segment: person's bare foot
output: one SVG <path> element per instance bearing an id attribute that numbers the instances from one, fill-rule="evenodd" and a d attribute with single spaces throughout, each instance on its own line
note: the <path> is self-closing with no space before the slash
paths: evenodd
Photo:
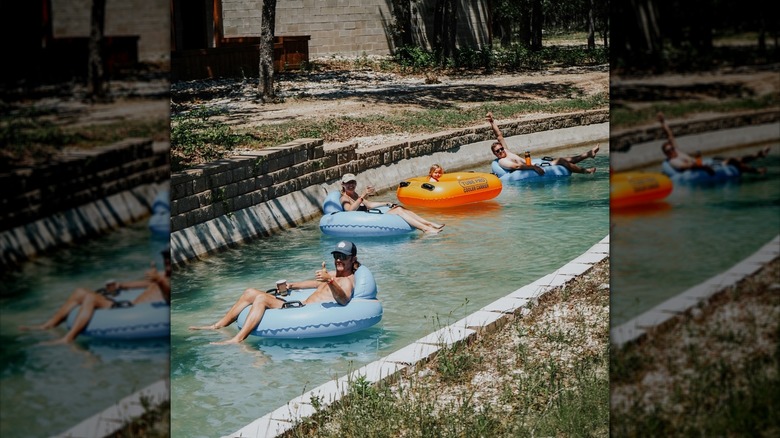
<path id="1" fill-rule="evenodd" d="M 434 228 L 430 228 L 426 230 L 425 229 L 425 234 L 437 234 L 441 232 L 441 229 Z"/>
<path id="2" fill-rule="evenodd" d="M 757 158 L 762 158 L 768 156 L 771 149 L 769 148 L 771 147 L 765 147 L 765 148 L 759 151 L 757 156 L 759 157 Z"/>
<path id="3" fill-rule="evenodd" d="M 445 227 L 446 224 L 432 224 L 432 227 L 440 230 Z"/>
<path id="4" fill-rule="evenodd" d="M 234 344 L 238 344 L 241 342 L 233 338 L 232 338 L 224 341 L 218 341 L 212 342 L 209 344 L 216 345 L 223 345 Z"/>
<path id="5" fill-rule="evenodd" d="M 46 324 L 39 324 L 41 325 L 26 326 L 26 325 L 18 327 L 20 331 L 37 331 L 46 330 L 52 327 L 47 327 Z"/>
<path id="6" fill-rule="evenodd" d="M 217 327 L 216 324 L 211 324 L 213 325 L 203 326 L 191 326 L 187 329 L 192 330 L 216 330 L 221 327 Z"/>
<path id="7" fill-rule="evenodd" d="M 761 168 L 757 168 L 757 173 L 762 176 L 766 174 L 767 170 L 766 167 L 759 167 Z"/>
<path id="8" fill-rule="evenodd" d="M 41 342 L 37 345 L 45 346 L 64 345 L 65 345 L 69 344 L 70 342 L 71 341 L 65 338 L 60 338 L 58 339 L 47 341 Z"/>
<path id="9" fill-rule="evenodd" d="M 591 174 L 595 173 L 597 168 L 596 167 L 586 168 L 585 171 L 586 173 Z"/>
<path id="10" fill-rule="evenodd" d="M 592 158 L 595 157 L 598 152 L 600 148 L 600 146 L 598 143 L 597 146 L 592 149 L 588 152 L 588 157 Z"/>

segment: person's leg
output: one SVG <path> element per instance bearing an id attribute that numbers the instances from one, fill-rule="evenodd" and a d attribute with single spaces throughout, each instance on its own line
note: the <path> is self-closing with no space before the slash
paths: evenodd
<path id="1" fill-rule="evenodd" d="M 723 161 L 723 165 L 732 165 L 736 167 L 742 173 L 756 173 L 762 175 L 766 173 L 766 168 L 762 167 L 756 168 L 745 163 L 743 160 L 735 158 L 729 158 Z"/>
<path id="2" fill-rule="evenodd" d="M 72 309 L 79 305 L 81 305 L 84 299 L 95 292 L 84 288 L 76 288 L 63 305 L 59 308 L 51 318 L 42 324 L 30 326 L 20 326 L 20 330 L 46 330 L 57 326 L 63 322 Z"/>
<path id="3" fill-rule="evenodd" d="M 404 208 L 400 206 L 397 206 L 390 210 L 396 210 L 395 214 L 403 215 L 401 217 L 410 217 L 419 222 L 433 228 L 440 229 L 444 227 L 444 224 L 438 224 L 423 218 L 418 215 L 412 211 Z"/>
<path id="4" fill-rule="evenodd" d="M 257 296 L 252 303 L 252 306 L 247 317 L 244 325 L 234 337 L 226 341 L 212 342 L 212 344 L 220 345 L 227 344 L 236 344 L 241 342 L 248 337 L 251 332 L 259 325 L 266 310 L 269 309 L 277 309 L 282 307 L 284 301 L 266 293 Z"/>
<path id="5" fill-rule="evenodd" d="M 560 165 L 566 168 L 573 173 L 586 173 L 591 174 L 596 171 L 596 167 L 583 168 L 571 162 L 564 158 L 558 158 L 550 163 L 556 165 L 554 164 Z"/>
<path id="6" fill-rule="evenodd" d="M 413 216 L 408 214 L 410 211 L 400 208 L 396 207 L 388 211 L 386 214 L 391 214 L 399 216 L 406 221 L 409 225 L 426 233 L 433 234 L 438 233 L 440 230 L 417 219 Z"/>
<path id="7" fill-rule="evenodd" d="M 162 301 L 166 301 L 162 291 L 158 284 L 152 284 L 143 291 L 134 301 L 133 299 L 133 304 L 138 304 L 146 302 Z"/>
<path id="8" fill-rule="evenodd" d="M 258 296 L 270 295 L 266 293 L 252 288 L 247 288 L 242 294 L 236 302 L 218 322 L 208 326 L 190 326 L 189 330 L 206 330 L 211 329 L 213 330 L 228 326 L 233 323 L 244 308 L 253 303 Z"/>
<path id="9" fill-rule="evenodd" d="M 598 152 L 600 148 L 600 145 L 596 145 L 595 147 L 590 150 L 574 156 L 566 158 L 567 157 L 562 157 L 552 161 L 551 164 L 560 164 L 556 162 L 562 161 L 566 161 L 572 164 L 575 164 L 585 159 L 595 157 Z M 581 171 L 577 173 L 582 173 Z M 592 173 L 591 171 L 587 173 Z"/>
<path id="10" fill-rule="evenodd" d="M 112 301 L 96 293 L 88 293 L 83 298 L 79 310 L 71 328 L 62 338 L 56 340 L 40 343 L 43 345 L 48 345 L 63 344 L 72 342 L 78 335 L 89 323 L 96 309 L 111 308 L 113 304 Z"/>

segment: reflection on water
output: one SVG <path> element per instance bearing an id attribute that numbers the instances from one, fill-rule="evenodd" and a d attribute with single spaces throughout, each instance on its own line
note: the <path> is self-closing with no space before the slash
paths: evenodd
<path id="1" fill-rule="evenodd" d="M 168 242 L 150 238 L 146 222 L 76 246 L 56 251 L 54 255 L 39 257 L 25 264 L 18 271 L 3 273 L 3 287 L 0 302 L 2 309 L 0 344 L 3 365 L 0 386 L 2 397 L 0 436 L 7 437 L 49 436 L 63 432 L 114 404 L 121 399 L 168 375 L 169 342 L 168 338 L 121 342 L 107 342 L 78 338 L 72 346 L 41 346 L 37 343 L 61 337 L 67 330 L 64 323 L 53 330 L 42 332 L 21 332 L 18 326 L 40 323 L 48 319 L 76 287 L 98 288 L 106 279 L 129 280 L 141 278 L 152 260 L 161 270 L 163 266 L 159 254 Z"/>
<path id="2" fill-rule="evenodd" d="M 766 176 L 745 175 L 739 180 L 713 185 L 676 185 L 664 204 L 656 208 L 615 212 L 611 216 L 611 326 L 617 326 L 661 303 L 667 299 L 728 269 L 757 250 L 779 233 L 780 225 L 780 146 L 774 143 L 769 157 L 755 162 L 755 166 L 767 166 Z M 750 152 L 751 148 L 738 151 L 724 155 L 739 155 Z M 659 169 L 643 169 L 654 172 Z"/>
<path id="3" fill-rule="evenodd" d="M 250 336 L 243 346 L 216 346 L 208 343 L 234 336 L 235 326 L 215 331 L 188 331 L 187 326 L 210 324 L 222 316 L 247 286 L 266 290 L 281 278 L 293 281 L 311 278 L 324 260 L 332 268 L 331 249 L 340 239 L 321 234 L 317 218 L 295 229 L 233 249 L 182 268 L 174 273 L 172 312 L 172 413 L 173 437 L 213 437 L 228 434 L 311 389 L 399 349 L 429 333 L 463 317 L 504 295 L 549 273 L 579 255 L 608 234 L 608 156 L 603 153 L 594 161 L 599 170 L 595 175 L 579 175 L 539 184 L 506 184 L 498 197 L 490 201 L 449 209 L 413 208 L 419 215 L 447 224 L 439 235 L 424 235 L 419 232 L 397 237 L 355 239 L 359 258 L 374 274 L 384 309 L 383 320 L 373 328 L 347 336 L 313 340 L 275 341 Z M 376 197 L 390 202 L 396 200 L 394 190 Z M 490 171 L 487 164 L 472 171 Z"/>

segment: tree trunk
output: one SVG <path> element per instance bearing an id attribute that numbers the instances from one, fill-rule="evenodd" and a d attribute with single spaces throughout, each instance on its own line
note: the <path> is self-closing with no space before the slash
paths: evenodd
<path id="1" fill-rule="evenodd" d="M 105 6 L 106 0 L 92 0 L 90 24 L 90 32 L 87 77 L 87 99 L 94 102 L 97 101 L 103 102 L 108 100 L 107 82 L 105 78 L 105 72 L 103 68 L 103 38 L 105 18 Z"/>
<path id="2" fill-rule="evenodd" d="M 595 50 L 595 19 L 594 15 L 595 13 L 595 9 L 594 0 L 589 0 L 588 17 L 588 25 L 587 46 L 589 50 Z"/>
<path id="3" fill-rule="evenodd" d="M 543 16 L 543 8 L 541 0 L 532 0 L 531 5 L 531 50 L 538 51 L 542 49 L 542 38 Z"/>
<path id="4" fill-rule="evenodd" d="M 393 38 L 395 45 L 394 49 L 402 47 L 407 47 L 414 46 L 415 44 L 413 36 L 412 24 L 411 5 L 410 0 L 392 0 L 391 4 L 392 8 L 392 13 L 395 21 Z"/>
<path id="5" fill-rule="evenodd" d="M 261 29 L 259 61 L 259 73 L 258 94 L 263 101 L 267 102 L 275 99 L 273 55 L 274 49 L 275 17 L 276 0 L 264 0 L 262 8 L 261 17 L 262 21 L 261 25 Z"/>

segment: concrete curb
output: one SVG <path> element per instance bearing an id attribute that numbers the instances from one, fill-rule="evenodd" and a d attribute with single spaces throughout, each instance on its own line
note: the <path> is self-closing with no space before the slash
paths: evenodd
<path id="1" fill-rule="evenodd" d="M 53 437 L 58 438 L 92 438 L 108 436 L 118 431 L 131 421 L 143 415 L 145 411 L 143 399 L 149 400 L 149 406 L 159 406 L 162 402 L 170 400 L 170 381 L 164 379 L 158 381 L 135 393 L 122 399 L 118 403 L 91 417 L 59 435 Z"/>
<path id="2" fill-rule="evenodd" d="M 289 401 L 282 406 L 223 438 L 265 438 L 276 437 L 291 430 L 306 418 L 317 413 L 311 401 L 316 400 L 321 409 L 340 401 L 347 393 L 351 382 L 361 378 L 372 384 L 393 382 L 400 373 L 414 370 L 434 357 L 440 350 L 462 342 L 471 342 L 478 333 L 489 333 L 506 324 L 512 315 L 522 315 L 529 312 L 527 306 L 538 301 L 545 293 L 565 284 L 586 273 L 597 263 L 609 257 L 609 234 L 584 253 L 553 272 L 487 305 L 463 319 L 423 337 L 409 345 L 362 367 L 340 378 L 326 383 Z"/>
<path id="3" fill-rule="evenodd" d="M 734 285 L 748 276 L 754 274 L 769 262 L 780 256 L 780 235 L 778 235 L 753 254 L 727 270 L 665 301 L 646 312 L 610 330 L 610 342 L 619 348 L 631 343 L 637 342 L 645 338 L 650 331 L 688 312 L 693 308 L 702 305 L 706 305 L 711 298 L 725 289 Z"/>

